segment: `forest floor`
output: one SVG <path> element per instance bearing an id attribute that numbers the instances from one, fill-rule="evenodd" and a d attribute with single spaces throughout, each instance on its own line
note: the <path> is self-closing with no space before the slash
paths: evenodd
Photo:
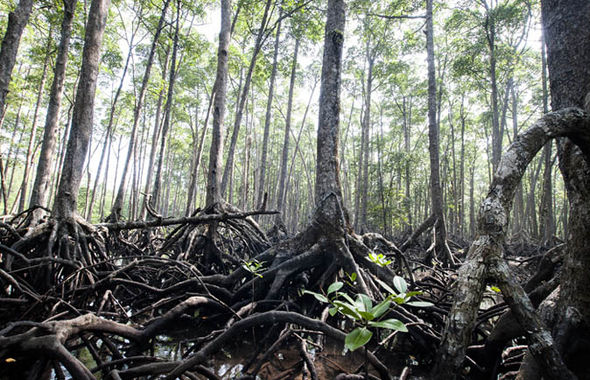
<path id="1" fill-rule="evenodd" d="M 427 230 L 410 246 L 403 237 L 387 239 L 377 234 L 357 235 L 348 231 L 344 247 L 318 234 L 311 242 L 303 232 L 295 237 L 272 238 L 263 231 L 252 217 L 263 212 L 246 213 L 228 208 L 207 210 L 180 220 L 152 220 L 147 228 L 144 223 L 73 224 L 67 234 L 57 231 L 60 224 L 48 217 L 40 226 L 28 226 L 28 212 L 0 223 L 0 379 L 89 379 L 172 378 L 201 379 L 299 379 L 428 378 L 450 307 L 456 268 L 446 268 L 428 253 L 433 234 Z M 497 288 L 488 286 L 462 376 L 473 379 L 492 375 L 504 379 L 512 379 L 526 350 L 518 333 L 505 335 L 495 331 L 507 309 Z M 537 283 L 550 283 L 561 260 L 560 245 L 545 247 L 522 241 L 506 243 L 506 256 L 516 277 L 532 291 Z M 450 237 L 449 244 L 457 259 L 464 260 L 470 242 Z M 338 257 L 349 251 L 359 273 L 349 272 L 350 264 Z"/>

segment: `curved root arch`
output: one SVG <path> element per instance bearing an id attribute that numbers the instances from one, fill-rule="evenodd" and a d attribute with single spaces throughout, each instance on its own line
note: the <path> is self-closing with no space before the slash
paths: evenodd
<path id="1" fill-rule="evenodd" d="M 471 246 L 466 261 L 460 269 L 453 306 L 447 320 L 435 373 L 442 378 L 454 379 L 461 370 L 467 347 L 470 341 L 478 310 L 487 281 L 491 280 L 495 281 L 518 321 L 527 332 L 531 351 L 542 365 L 545 373 L 553 379 L 572 379 L 576 377 L 567 369 L 554 346 L 551 336 L 536 313 L 530 300 L 522 288 L 511 276 L 507 265 L 503 258 L 503 244 L 508 224 L 508 218 L 517 186 L 521 181 L 526 168 L 541 148 L 552 139 L 560 137 L 569 137 L 581 150 L 586 160 L 590 162 L 590 116 L 585 112 L 576 108 L 568 108 L 547 114 L 526 131 L 519 135 L 504 154 L 494 177 L 488 195 L 481 204 L 478 221 L 478 236 Z"/>

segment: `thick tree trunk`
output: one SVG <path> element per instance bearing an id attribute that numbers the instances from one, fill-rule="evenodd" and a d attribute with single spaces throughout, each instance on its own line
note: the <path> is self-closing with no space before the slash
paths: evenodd
<path id="1" fill-rule="evenodd" d="M 92 0 L 86 28 L 80 78 L 73 112 L 72 121 L 58 192 L 54 205 L 55 217 L 67 219 L 72 218 L 76 212 L 77 206 L 77 200 L 83 169 L 84 161 L 87 153 L 92 126 L 94 109 L 94 97 L 96 88 L 102 41 L 110 0 Z"/>
<path id="2" fill-rule="evenodd" d="M 478 224 L 478 236 L 470 248 L 467 260 L 459 270 L 459 276 L 453 305 L 447 321 L 437 363 L 433 372 L 440 378 L 453 379 L 461 372 L 466 349 L 470 341 L 476 318 L 487 280 L 491 279 L 499 285 L 505 300 L 508 304 L 526 333 L 534 356 L 542 363 L 544 374 L 555 379 L 571 379 L 576 378 L 563 364 L 549 334 L 536 314 L 530 301 L 520 286 L 512 283 L 503 258 L 503 248 L 508 220 L 516 189 L 527 167 L 536 154 L 550 139 L 566 136 L 575 136 L 578 144 L 582 148 L 586 155 L 590 155 L 590 116 L 578 109 L 568 108 L 545 116 L 517 138 L 504 154 L 502 158 L 486 199 L 482 202 Z"/>
<path id="3" fill-rule="evenodd" d="M 316 204 L 322 202 L 327 196 L 334 195 L 341 199 L 342 195 L 339 174 L 338 152 L 339 148 L 339 126 L 341 66 L 343 46 L 345 18 L 345 4 L 343 0 L 329 0 L 327 19 L 325 29 L 323 58 L 319 104 L 319 117 L 317 137 L 317 165 L 315 191 Z"/>
<path id="4" fill-rule="evenodd" d="M 556 337 L 569 337 L 569 341 L 562 341 L 568 363 L 582 379 L 590 377 L 590 363 L 586 359 L 590 354 L 587 343 L 579 346 L 576 342 L 588 342 L 590 335 L 588 327 L 590 323 L 590 256 L 588 252 L 588 236 L 590 236 L 590 155 L 583 149 L 578 149 L 573 143 L 580 145 L 579 136 L 573 136 L 569 139 L 560 139 L 557 143 L 560 169 L 562 173 L 568 197 L 570 213 L 568 224 L 567 249 L 562 276 L 559 305 L 560 322 L 565 328 L 556 328 Z M 583 0 L 558 1 L 554 0 L 543 0 L 542 5 L 542 15 L 547 47 L 547 59 L 550 83 L 552 109 L 556 110 L 572 106 L 590 109 L 590 28 L 590 2 Z M 568 326 L 568 314 L 580 314 L 584 328 L 573 329 L 576 326 Z"/>
<path id="5" fill-rule="evenodd" d="M 555 225 L 553 209 L 553 199 L 552 168 L 553 164 L 552 157 L 552 141 L 544 147 L 544 161 L 543 184 L 541 203 L 539 213 L 540 221 L 542 228 L 541 233 L 544 244 L 548 244 L 555 233 Z M 547 61 L 544 34 L 542 37 L 542 50 L 541 52 L 542 66 L 543 114 L 549 112 L 548 101 L 549 97 L 547 83 Z"/>
<path id="6" fill-rule="evenodd" d="M 221 162 L 223 154 L 223 127 L 225 111 L 227 79 L 228 69 L 228 51 L 230 39 L 230 31 L 231 25 L 230 20 L 231 4 L 230 0 L 221 0 L 221 30 L 219 36 L 219 43 L 217 57 L 217 68 L 215 84 L 215 93 L 213 107 L 212 140 L 210 149 L 209 162 L 209 168 L 207 182 L 206 207 L 222 201 L 221 187 Z"/>
<path id="7" fill-rule="evenodd" d="M 5 107 L 5 101 L 15 62 L 21 37 L 25 27 L 31 14 L 34 0 L 20 0 L 15 10 L 8 15 L 8 21 L 5 34 L 0 47 L 0 114 L 3 114 Z"/>

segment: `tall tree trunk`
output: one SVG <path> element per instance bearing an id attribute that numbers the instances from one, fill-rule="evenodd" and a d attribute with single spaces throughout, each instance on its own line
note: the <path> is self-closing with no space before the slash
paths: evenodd
<path id="1" fill-rule="evenodd" d="M 272 106 L 274 94 L 274 87 L 276 78 L 278 62 L 278 54 L 280 39 L 281 22 L 278 22 L 275 39 L 273 55 L 273 64 L 269 81 L 269 88 L 265 119 L 263 139 L 261 151 L 260 171 L 259 178 L 256 201 L 256 207 L 261 207 L 265 191 L 266 170 L 268 150 L 268 142 L 269 138 L 272 113 Z"/>
<path id="2" fill-rule="evenodd" d="M 212 139 L 209 157 L 209 166 L 207 182 L 206 202 L 206 206 L 211 206 L 222 201 L 221 184 L 221 162 L 223 154 L 223 129 L 225 110 L 228 67 L 228 51 L 230 39 L 230 33 L 231 25 L 230 20 L 231 4 L 230 0 L 221 0 L 221 28 L 219 36 L 219 41 L 217 57 L 217 67 L 215 85 L 214 84 L 215 92 L 213 107 Z"/>
<path id="3" fill-rule="evenodd" d="M 5 34 L 0 47 L 0 114 L 4 113 L 6 97 L 14 66 L 22 34 L 32 12 L 33 0 L 20 0 L 15 10 L 8 15 L 8 21 Z"/>
<path id="4" fill-rule="evenodd" d="M 232 134 L 228 151 L 226 164 L 223 174 L 221 185 L 221 192 L 222 196 L 225 194 L 232 169 L 234 165 L 234 155 L 245 106 L 257 58 L 263 44 L 269 17 L 272 0 L 267 0 L 266 3 L 264 12 L 258 33 L 256 39 L 252 55 L 244 83 L 236 112 Z"/>
<path id="5" fill-rule="evenodd" d="M 286 182 L 288 157 L 289 157 L 289 143 L 291 131 L 291 123 L 293 100 L 298 58 L 299 44 L 299 38 L 296 38 L 294 52 L 291 71 L 290 83 L 286 118 L 285 125 L 285 131 L 281 157 L 280 170 L 277 192 L 277 209 L 281 212 L 285 212 L 284 202 L 286 190 L 285 186 Z M 280 213 L 278 217 L 277 221 L 280 220 Z"/>
<path id="6" fill-rule="evenodd" d="M 489 53 L 489 65 L 491 88 L 492 123 L 492 162 L 493 172 L 495 172 L 499 163 L 501 157 L 502 143 L 502 136 L 499 119 L 498 98 L 498 91 L 496 67 L 497 66 L 496 47 L 496 35 L 495 14 L 492 14 L 494 10 L 490 9 L 486 1 L 482 2 L 486 9 L 485 24 L 486 22 L 486 37 Z"/>
<path id="7" fill-rule="evenodd" d="M 164 2 L 160 17 L 152 42 L 148 56 L 140 90 L 135 105 L 133 119 L 133 125 L 130 133 L 126 161 L 125 159 L 120 182 L 115 200 L 111 208 L 111 217 L 115 220 L 120 219 L 126 188 L 125 190 L 128 169 L 134 148 L 137 132 L 137 128 L 141 114 L 150 76 L 157 45 L 161 32 L 164 27 L 166 15 L 170 0 L 164 0 Z M 175 45 L 177 40 L 178 29 L 175 34 Z M 175 57 L 173 52 L 173 62 Z M 177 30 L 178 28 L 178 19 L 177 21 Z"/>
<path id="8" fill-rule="evenodd" d="M 437 255 L 448 265 L 454 265 L 454 261 L 447 243 L 447 238 L 440 181 L 439 166 L 439 126 L 436 121 L 436 86 L 434 58 L 433 20 L 432 7 L 432 0 L 427 0 L 426 28 L 428 75 L 428 106 L 429 140 L 430 172 L 430 186 L 431 192 L 433 213 L 436 218 L 436 243 L 435 247 Z"/>
<path id="9" fill-rule="evenodd" d="M 150 168 L 147 173 L 144 190 L 144 198 L 143 203 L 145 204 L 151 197 L 151 193 L 154 163 L 156 158 L 156 154 L 158 150 L 158 143 L 162 125 L 161 120 L 161 112 L 165 88 L 161 88 L 159 92 L 158 97 L 154 122 L 154 127 L 151 141 L 148 168 Z M 170 56 L 170 49 L 168 48 L 166 52 L 165 60 L 162 69 L 162 77 L 165 77 L 168 71 L 168 67 Z M 146 210 L 143 206 L 140 215 L 140 219 L 144 218 Z"/>
<path id="10" fill-rule="evenodd" d="M 119 97 L 125 81 L 126 75 L 131 58 L 132 58 L 134 34 L 132 34 L 130 41 L 128 54 L 125 62 L 118 87 L 113 98 L 109 112 L 108 122 L 105 134 L 105 138 L 103 144 L 93 187 L 92 188 L 91 198 L 88 207 L 88 212 L 86 216 L 86 220 L 91 220 L 92 213 L 96 192 L 101 176 L 102 168 L 105 156 L 107 144 L 110 140 L 113 131 L 114 117 Z"/>
<path id="11" fill-rule="evenodd" d="M 170 122 L 172 107 L 174 88 L 176 77 L 176 66 L 178 46 L 181 1 L 178 0 L 177 5 L 176 22 L 169 76 L 169 81 L 166 104 L 164 110 L 164 121 L 160 138 L 161 140 L 160 150 L 157 161 L 152 195 L 152 199 L 156 208 L 158 207 L 160 195 L 163 160 L 164 161 L 168 139 L 168 133 L 170 126 Z"/>
<path id="12" fill-rule="evenodd" d="M 338 198 L 342 199 L 339 171 L 338 153 L 339 149 L 339 121 L 340 99 L 341 71 L 342 52 L 343 48 L 345 17 L 345 4 L 343 0 L 328 0 L 328 11 L 325 32 L 324 46 L 319 103 L 319 117 L 317 137 L 317 163 L 315 189 L 315 195 L 316 203 L 322 203 L 327 196 L 334 195 Z"/>
<path id="13" fill-rule="evenodd" d="M 360 185 L 360 216 L 359 227 L 362 233 L 367 229 L 368 211 L 368 200 L 369 196 L 368 192 L 369 182 L 369 175 L 370 141 L 371 117 L 371 97 L 373 89 L 373 77 L 374 57 L 372 54 L 370 46 L 370 41 L 368 41 L 366 48 L 366 55 L 368 66 L 365 100 L 365 108 L 362 126 L 362 139 L 364 142 L 364 146 L 359 153 L 362 155 L 362 173 Z"/>
<path id="14" fill-rule="evenodd" d="M 86 155 L 88 150 L 89 140 L 92 129 L 94 105 L 94 97 L 96 88 L 100 57 L 100 52 L 110 0 L 92 0 L 87 22 L 80 77 L 66 152 L 57 196 L 54 205 L 54 213 L 57 218 L 69 219 L 73 217 L 77 208 L 77 199 Z"/>
<path id="15" fill-rule="evenodd" d="M 51 52 L 52 33 L 52 29 L 50 29 L 47 42 L 46 53 L 44 61 L 42 74 L 37 95 L 34 111 L 31 129 L 31 133 L 28 144 L 21 187 L 21 191 L 18 209 L 18 213 L 20 213 L 24 210 L 27 199 L 29 176 L 30 171 L 33 164 L 33 159 L 35 148 L 34 148 L 36 140 L 38 121 L 39 110 L 43 96 Z"/>

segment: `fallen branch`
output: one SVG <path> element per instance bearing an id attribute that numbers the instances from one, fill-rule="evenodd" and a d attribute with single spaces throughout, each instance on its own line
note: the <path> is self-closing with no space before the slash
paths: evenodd
<path id="1" fill-rule="evenodd" d="M 155 227 L 161 227 L 180 224 L 204 224 L 216 221 L 222 221 L 248 218 L 246 217 L 257 215 L 267 215 L 278 214 L 280 211 L 262 211 L 258 210 L 256 211 L 230 213 L 212 214 L 190 217 L 170 218 L 164 219 L 160 218 L 148 221 L 144 220 L 124 222 L 104 223 L 95 224 L 94 227 L 104 228 L 116 231 L 148 228 Z"/>

